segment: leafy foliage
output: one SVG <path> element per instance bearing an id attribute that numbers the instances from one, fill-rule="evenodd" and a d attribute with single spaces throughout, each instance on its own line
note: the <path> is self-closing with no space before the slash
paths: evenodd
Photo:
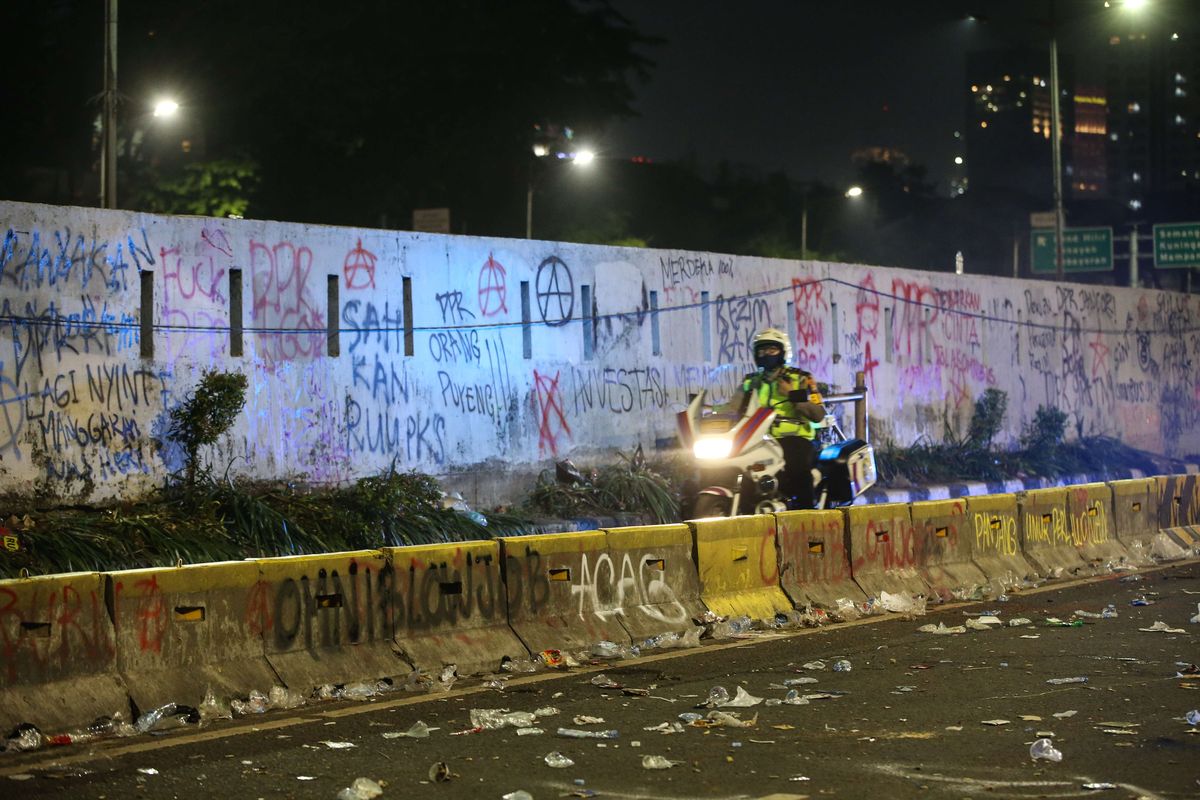
<path id="1" fill-rule="evenodd" d="M 561 479 L 546 470 L 541 474 L 534 488 L 525 500 L 524 507 L 532 512 L 571 517 L 586 514 L 621 512 L 639 512 L 649 514 L 656 523 L 678 522 L 680 518 L 680 504 L 676 489 L 681 485 L 643 461 L 639 451 L 632 459 L 621 454 L 622 463 L 602 466 L 572 482 Z"/>
<path id="2" fill-rule="evenodd" d="M 202 375 L 200 382 L 184 402 L 170 411 L 169 435 L 183 447 L 186 459 L 186 479 L 189 484 L 194 482 L 199 465 L 197 461 L 200 448 L 215 443 L 232 425 L 243 408 L 248 384 L 246 376 L 240 373 L 223 372 L 207 369 Z"/>
<path id="3" fill-rule="evenodd" d="M 156 213 L 213 216 L 245 216 L 261 181 L 259 164 L 250 158 L 227 158 L 190 163 L 173 173 L 158 175 L 154 170 L 142 176 L 140 189 L 133 195 L 131 202 L 134 207 Z"/>
<path id="4" fill-rule="evenodd" d="M 980 398 L 976 400 L 967 438 L 968 442 L 984 448 L 990 447 L 995 436 L 1002 426 L 1007 407 L 1007 393 L 994 388 L 988 388 Z"/>

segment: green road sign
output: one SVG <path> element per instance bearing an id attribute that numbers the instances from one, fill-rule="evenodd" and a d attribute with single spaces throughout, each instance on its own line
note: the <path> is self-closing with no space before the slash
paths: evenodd
<path id="1" fill-rule="evenodd" d="M 1153 226 L 1154 262 L 1155 268 L 1179 268 L 1200 267 L 1200 222 L 1184 223 L 1160 224 Z"/>
<path id="2" fill-rule="evenodd" d="M 1112 229 L 1108 227 L 1091 228 L 1064 228 L 1063 265 L 1064 272 L 1091 272 L 1112 271 L 1114 267 Z M 1056 273 L 1056 238 L 1054 229 L 1035 228 L 1031 232 L 1031 260 L 1033 273 Z"/>

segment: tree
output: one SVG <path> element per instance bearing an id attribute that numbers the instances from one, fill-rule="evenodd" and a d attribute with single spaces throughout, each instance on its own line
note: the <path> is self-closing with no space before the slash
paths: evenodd
<path id="1" fill-rule="evenodd" d="M 156 213 L 201 215 L 223 217 L 232 215 L 245 216 L 250 205 L 251 198 L 259 184 L 258 164 L 252 160 L 231 158 L 189 163 L 161 177 L 153 167 L 141 178 L 142 187 L 133 194 L 129 204 L 135 208 Z"/>

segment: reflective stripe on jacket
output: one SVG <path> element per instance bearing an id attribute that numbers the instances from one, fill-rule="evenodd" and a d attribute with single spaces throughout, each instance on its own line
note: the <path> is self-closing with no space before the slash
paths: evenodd
<path id="1" fill-rule="evenodd" d="M 788 398 L 787 394 L 778 391 L 777 382 L 762 380 L 758 388 L 758 397 L 760 405 L 772 408 L 781 416 L 798 419 L 803 416 Z M 814 439 L 816 429 L 813 423 L 806 420 L 794 421 L 790 420 L 781 420 L 777 418 L 771 428 L 771 435 L 777 438 L 788 436 L 797 436 L 807 439 Z M 749 393 L 756 376 L 750 376 L 743 382 L 743 391 Z"/>

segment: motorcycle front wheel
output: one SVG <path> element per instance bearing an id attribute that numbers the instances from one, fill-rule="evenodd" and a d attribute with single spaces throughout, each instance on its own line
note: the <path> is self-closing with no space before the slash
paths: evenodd
<path id="1" fill-rule="evenodd" d="M 711 494 L 700 494 L 696 499 L 693 509 L 693 518 L 698 519 L 710 517 L 720 517 L 729 516 L 731 505 L 731 499 L 723 496 Z"/>

